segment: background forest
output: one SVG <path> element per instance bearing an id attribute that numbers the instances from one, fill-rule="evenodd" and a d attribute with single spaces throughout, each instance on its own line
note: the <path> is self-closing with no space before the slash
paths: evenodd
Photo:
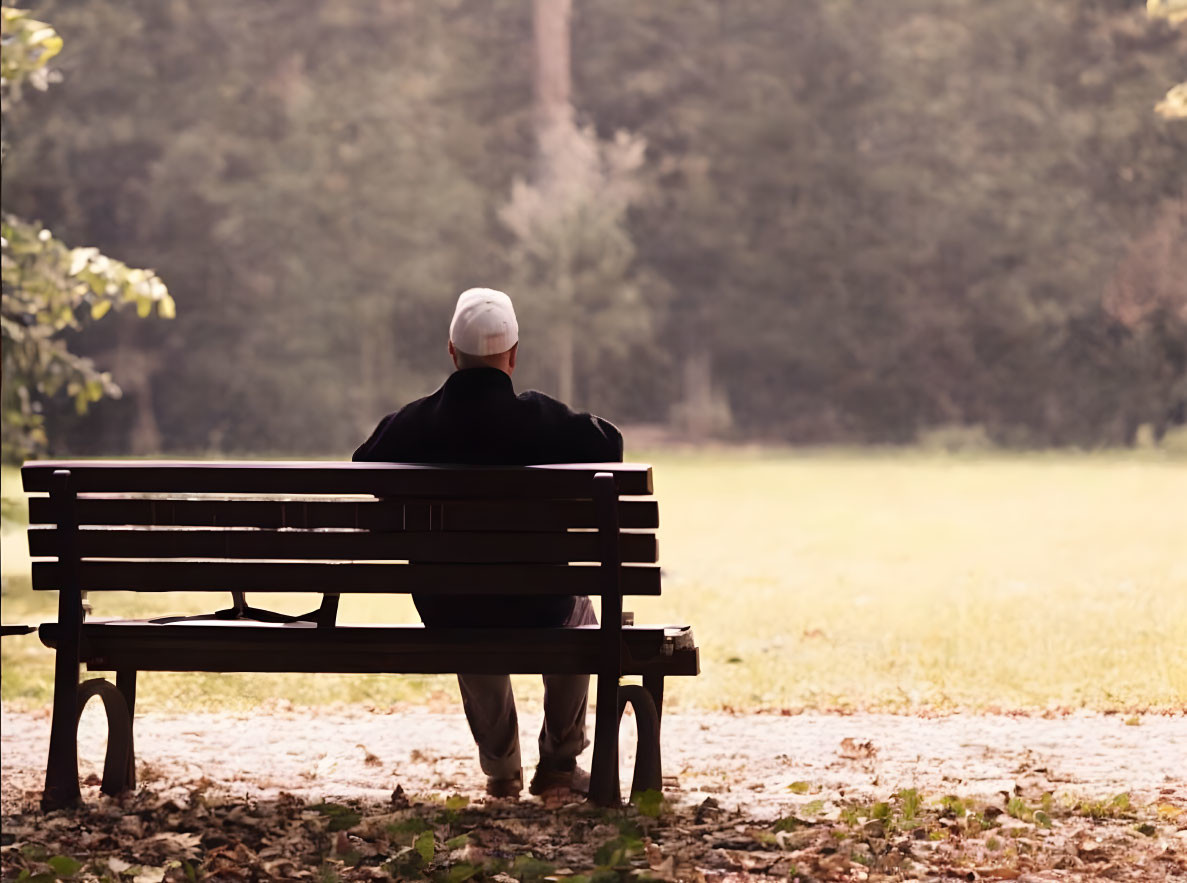
<path id="1" fill-rule="evenodd" d="M 50 226 L 57 237 L 157 271 L 176 303 L 176 319 L 117 313 L 69 338 L 69 346 L 111 372 L 125 394 L 80 416 L 70 400 L 44 402 L 51 453 L 255 452 L 348 456 L 382 414 L 432 390 L 446 375 L 445 331 L 456 293 L 475 284 L 506 289 L 518 303 L 523 340 L 517 386 L 536 386 L 624 424 L 664 424 L 674 436 L 796 443 L 910 443 L 941 435 L 1012 446 L 1132 444 L 1144 425 L 1157 437 L 1187 420 L 1187 122 L 1153 112 L 1171 85 L 1187 77 L 1187 33 L 1126 0 L 749 0 L 745 2 L 576 0 L 571 15 L 571 77 L 557 81 L 576 121 L 550 163 L 539 137 L 541 72 L 533 54 L 533 5 L 525 0 L 285 0 L 93 0 L 26 4 L 64 38 L 52 89 L 26 89 L 4 116 L 3 210 Z"/>

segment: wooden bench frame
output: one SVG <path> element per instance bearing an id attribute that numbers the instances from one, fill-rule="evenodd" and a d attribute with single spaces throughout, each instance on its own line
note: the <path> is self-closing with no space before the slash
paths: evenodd
<path id="1" fill-rule="evenodd" d="M 464 467 L 374 463 L 215 461 L 33 461 L 22 466 L 23 486 L 30 496 L 30 552 L 34 588 L 59 591 L 58 621 L 41 625 L 40 639 L 56 651 L 53 713 L 43 809 L 75 805 L 80 798 L 77 763 L 77 723 L 85 702 L 99 694 L 106 708 L 110 729 L 102 790 L 111 795 L 135 787 L 133 728 L 138 670 L 420 673 L 586 673 L 598 676 L 590 800 L 602 805 L 619 804 L 618 732 L 625 705 L 636 710 L 640 743 L 632 792 L 661 787 L 659 735 L 665 676 L 698 674 L 700 657 L 689 628 L 623 626 L 623 596 L 660 594 L 655 535 L 635 530 L 659 526 L 652 491 L 651 467 L 641 464 L 571 464 L 525 467 Z M 415 592 L 450 594 L 588 594 L 602 597 L 600 627 L 467 629 L 335 624 L 340 593 Z M 231 591 L 235 606 L 211 615 L 146 621 L 88 620 L 84 608 L 89 591 Z M 247 606 L 245 592 L 321 592 L 322 607 L 303 618 L 272 615 Z M 116 681 L 78 679 L 80 663 L 92 670 L 116 671 Z M 641 676 L 642 685 L 621 685 L 622 676 Z"/>

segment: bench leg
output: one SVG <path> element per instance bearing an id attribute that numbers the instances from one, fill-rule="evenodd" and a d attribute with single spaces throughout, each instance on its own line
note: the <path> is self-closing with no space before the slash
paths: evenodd
<path id="1" fill-rule="evenodd" d="M 638 737 L 635 767 L 631 791 L 632 800 L 645 791 L 662 791 L 662 772 L 660 746 L 660 717 L 652 693 L 644 686 L 628 685 L 620 688 L 619 711 L 619 721 L 628 703 L 632 706 L 635 714 Z"/>
<path id="2" fill-rule="evenodd" d="M 621 804 L 621 793 L 619 780 L 618 761 L 619 686 L 618 678 L 600 674 L 597 677 L 597 707 L 589 800 L 598 806 L 616 807 Z"/>
<path id="3" fill-rule="evenodd" d="M 77 652 L 70 654 L 59 648 L 56 658 L 54 699 L 46 777 L 41 804 L 42 811 L 48 811 L 75 806 L 81 798 L 78 776 L 77 747 L 77 726 L 79 710 L 79 666 Z"/>
<path id="4" fill-rule="evenodd" d="M 97 694 L 103 702 L 108 722 L 108 736 L 101 792 L 112 797 L 131 789 L 134 784 L 134 760 L 132 744 L 132 719 L 123 694 L 115 684 L 101 678 L 84 681 L 79 690 L 76 722 L 80 717 L 87 701 Z"/>
<path id="5" fill-rule="evenodd" d="M 123 690 L 105 679 L 97 678 L 74 684 L 72 692 L 75 698 L 75 708 L 70 720 L 59 720 L 58 702 L 55 694 L 55 717 L 52 725 L 50 757 L 45 790 L 41 801 L 42 809 L 48 811 L 76 805 L 82 797 L 78 782 L 77 755 L 77 726 L 87 701 L 98 694 L 104 704 L 108 723 L 108 740 L 101 791 L 113 797 L 133 788 L 135 783 L 134 760 L 132 737 L 132 718 Z M 130 683 L 124 679 L 134 698 L 134 671 Z"/>
<path id="6" fill-rule="evenodd" d="M 662 723 L 662 709 L 664 694 L 664 677 L 661 673 L 660 675 L 643 675 L 643 685 L 650 695 L 652 699 L 656 713 L 657 721 Z"/>
<path id="7" fill-rule="evenodd" d="M 134 740 L 134 721 L 136 698 L 137 672 L 134 668 L 117 671 L 116 685 L 126 704 L 129 729 L 128 767 L 126 776 L 127 788 L 132 789 L 136 787 Z"/>

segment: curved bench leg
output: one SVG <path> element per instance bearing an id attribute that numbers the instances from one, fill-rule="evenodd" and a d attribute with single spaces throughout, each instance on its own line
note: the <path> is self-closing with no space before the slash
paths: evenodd
<path id="1" fill-rule="evenodd" d="M 77 726 L 86 702 L 98 694 L 104 704 L 108 723 L 108 736 L 101 792 L 113 796 L 131 789 L 135 784 L 134 753 L 132 737 L 132 717 L 124 693 L 114 684 L 100 677 L 80 683 L 77 689 L 77 700 L 74 721 L 74 741 L 65 752 L 59 744 L 57 752 L 51 750 L 47 780 L 41 803 L 42 809 L 46 811 L 72 806 L 77 803 L 80 796 L 77 765 Z"/>
<path id="2" fill-rule="evenodd" d="M 619 687 L 619 706 L 618 713 L 620 721 L 628 703 L 634 708 L 638 737 L 635 766 L 631 789 L 631 799 L 643 792 L 650 790 L 662 791 L 662 774 L 660 744 L 660 720 L 658 711 L 651 691 L 640 685 L 627 685 Z"/>
<path id="3" fill-rule="evenodd" d="M 132 719 L 124 696 L 117 686 L 104 679 L 91 679 L 82 683 L 79 688 L 78 711 L 79 719 L 86 702 L 93 696 L 98 695 L 102 700 L 106 713 L 108 725 L 108 741 L 100 792 L 114 796 L 133 788 L 135 783 L 134 760 L 132 737 Z"/>

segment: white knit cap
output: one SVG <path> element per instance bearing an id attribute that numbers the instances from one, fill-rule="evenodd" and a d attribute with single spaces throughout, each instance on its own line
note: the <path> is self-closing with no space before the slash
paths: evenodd
<path id="1" fill-rule="evenodd" d="M 471 288 L 459 296 L 450 327 L 450 340 L 456 349 L 471 355 L 484 356 L 506 352 L 518 342 L 518 324 L 510 298 L 503 292 L 486 288 Z"/>

